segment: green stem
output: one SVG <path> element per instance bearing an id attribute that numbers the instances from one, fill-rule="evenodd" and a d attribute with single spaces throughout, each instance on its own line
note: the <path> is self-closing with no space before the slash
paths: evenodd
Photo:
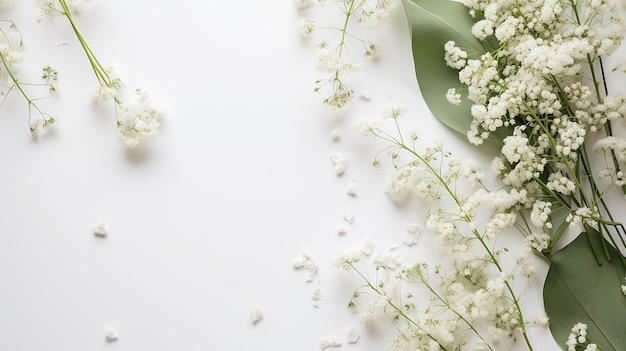
<path id="1" fill-rule="evenodd" d="M 422 327 L 405 313 L 401 308 L 394 304 L 391 300 L 387 299 L 387 303 L 401 316 L 410 324 L 422 331 L 424 331 Z M 382 297 L 384 295 L 381 291 L 371 284 L 369 280 L 360 270 L 356 269 L 352 263 L 349 263 L 353 270 L 355 270 L 362 278 L 366 283 L 369 288 Z M 429 338 L 437 343 L 441 347 L 443 351 L 447 351 L 447 349 L 433 336 L 429 333 L 425 333 Z"/>
<path id="2" fill-rule="evenodd" d="M 68 6 L 65 0 L 58 0 L 59 3 L 62 9 L 62 13 L 68 20 L 79 42 L 87 57 L 100 85 L 112 88 L 116 88 L 115 83 L 110 77 L 107 71 L 97 58 L 88 44 L 75 22 Z"/>
<path id="3" fill-rule="evenodd" d="M 0 58 L 2 62 L 4 68 L 13 83 L 13 84 L 9 89 L 9 91 L 16 87 L 27 102 L 28 106 L 29 117 L 29 122 L 30 124 L 31 112 L 31 108 L 35 108 L 42 116 L 44 115 L 35 103 L 33 99 L 29 98 L 28 94 L 24 90 L 18 78 L 14 76 L 14 75 L 9 64 L 6 60 L 5 56 L 0 52 Z"/>

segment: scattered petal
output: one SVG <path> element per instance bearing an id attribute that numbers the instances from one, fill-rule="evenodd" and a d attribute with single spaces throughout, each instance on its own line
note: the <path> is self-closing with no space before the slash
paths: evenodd
<path id="1" fill-rule="evenodd" d="M 258 307 L 252 307 L 249 314 L 250 316 L 250 321 L 254 324 L 255 324 L 260 321 L 263 317 L 263 315 L 262 310 Z"/>
<path id="2" fill-rule="evenodd" d="M 335 129 L 331 132 L 331 136 L 334 141 L 339 141 L 341 137 L 341 131 L 339 129 Z"/>
<path id="3" fill-rule="evenodd" d="M 403 244 L 407 246 L 413 246 L 417 244 L 418 242 L 418 238 L 420 231 L 420 226 L 416 224 L 412 224 L 407 227 L 407 228 L 405 237 L 403 241 Z"/>
<path id="4" fill-rule="evenodd" d="M 343 156 L 339 154 L 335 153 L 334 153 L 330 155 L 330 158 L 334 165 L 334 168 L 336 175 L 340 176 L 341 175 L 346 171 L 348 164 L 348 163 L 347 159 Z"/>
<path id="5" fill-rule="evenodd" d="M 64 41 L 59 42 L 57 45 L 58 46 L 64 46 L 69 45 L 69 42 L 64 40 Z"/>
<path id="6" fill-rule="evenodd" d="M 360 97 L 362 100 L 369 101 L 371 98 L 371 92 L 368 90 L 364 90 L 360 95 Z"/>
<path id="7" fill-rule="evenodd" d="M 366 240 L 363 245 L 361 249 L 364 255 L 369 256 L 373 251 L 373 242 L 370 240 Z"/>
<path id="8" fill-rule="evenodd" d="M 381 266 L 385 267 L 389 269 L 394 269 L 400 265 L 401 261 L 400 255 L 389 251 L 387 252 L 378 253 L 374 258 L 373 261 L 377 266 Z"/>
<path id="9" fill-rule="evenodd" d="M 360 335 L 358 331 L 354 328 L 350 328 L 348 332 L 346 337 L 346 341 L 351 344 L 356 343 L 360 337 Z"/>
<path id="10" fill-rule="evenodd" d="M 331 338 L 322 338 L 320 341 L 320 347 L 322 350 L 326 349 L 330 347 L 336 347 L 341 346 L 341 340 L 337 337 L 333 337 Z"/>
<path id="11" fill-rule="evenodd" d="M 318 267 L 317 263 L 309 253 L 305 249 L 300 256 L 296 257 L 293 261 L 293 267 L 298 270 L 304 270 L 308 272 L 306 279 L 306 283 L 313 283 L 313 299 L 318 301 L 320 296 L 319 285 L 320 285 L 319 280 L 315 280 Z"/>
<path id="12" fill-rule="evenodd" d="M 347 208 L 344 212 L 343 219 L 347 222 L 351 224 L 352 223 L 354 218 L 352 210 L 349 208 Z"/>
<path id="13" fill-rule="evenodd" d="M 116 332 L 114 330 L 107 326 L 105 329 L 105 338 L 107 342 L 113 342 L 118 340 L 118 336 Z"/>
<path id="14" fill-rule="evenodd" d="M 101 237 L 105 237 L 108 233 L 106 226 L 106 223 L 102 221 L 100 221 L 93 225 L 92 229 L 95 235 Z"/>
<path id="15" fill-rule="evenodd" d="M 337 234 L 341 236 L 346 234 L 347 233 L 347 229 L 343 226 L 342 225 L 338 225 L 337 228 Z"/>
<path id="16" fill-rule="evenodd" d="M 313 283 L 313 286 L 312 299 L 318 301 L 316 300 L 320 300 L 321 296 L 321 291 L 320 282 L 319 280 L 315 280 Z"/>
<path id="17" fill-rule="evenodd" d="M 356 183 L 353 179 L 352 181 L 348 186 L 346 190 L 346 193 L 351 196 L 356 196 L 356 192 L 355 187 L 356 187 Z"/>

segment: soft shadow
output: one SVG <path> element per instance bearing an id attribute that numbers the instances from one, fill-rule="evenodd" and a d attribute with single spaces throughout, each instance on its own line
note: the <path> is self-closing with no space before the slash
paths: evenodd
<path id="1" fill-rule="evenodd" d="M 57 137 L 58 131 L 56 127 L 56 126 L 52 126 L 46 130 L 41 130 L 34 134 L 31 133 L 31 139 L 33 143 L 40 143 L 45 141 L 46 140 Z"/>
<path id="2" fill-rule="evenodd" d="M 125 147 L 125 151 L 127 159 L 131 162 L 137 164 L 143 163 L 150 159 L 151 154 L 149 144 L 145 141 L 144 141 L 135 147 L 131 148 Z"/>

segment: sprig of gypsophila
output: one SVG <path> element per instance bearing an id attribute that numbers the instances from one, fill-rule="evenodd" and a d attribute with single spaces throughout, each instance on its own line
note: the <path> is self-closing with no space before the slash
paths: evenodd
<path id="1" fill-rule="evenodd" d="M 523 265 L 530 252 L 530 247 L 526 245 L 519 256 L 511 258 L 508 249 L 496 247 L 497 234 L 515 224 L 520 203 L 525 201 L 525 193 L 514 190 L 489 192 L 482 183 L 482 172 L 475 162 L 455 160 L 439 143 L 426 147 L 423 152 L 418 152 L 415 143 L 417 139 L 416 133 L 411 133 L 405 138 L 402 133 L 398 119 L 404 112 L 403 108 L 393 107 L 385 112 L 386 120 L 393 120 L 395 133 L 384 130 L 385 119 L 359 123 L 358 128 L 360 133 L 388 143 L 375 159 L 375 164 L 380 165 L 380 156 L 390 157 L 396 173 L 387 192 L 392 199 L 400 200 L 408 196 L 418 196 L 428 205 L 426 226 L 437 235 L 438 247 L 450 261 L 434 268 L 432 272 L 439 280 L 437 286 L 430 281 L 427 263 L 419 262 L 404 266 L 397 274 L 396 280 L 421 284 L 431 296 L 431 304 L 419 311 L 397 299 L 400 295 L 373 290 L 383 301 L 392 302 L 392 312 L 406 320 L 407 333 L 401 333 L 399 342 L 414 341 L 410 336 L 417 338 L 429 336 L 422 341 L 429 343 L 433 340 L 444 349 L 457 350 L 468 341 L 465 334 L 469 329 L 487 349 L 492 349 L 486 342 L 485 331 L 478 328 L 485 323 L 489 326 L 486 331 L 494 339 L 505 337 L 515 342 L 519 331 L 528 350 L 533 349 L 526 331 L 528 325 L 519 302 L 524 292 L 516 292 L 513 284 L 516 277 L 524 276 L 528 279 L 533 273 L 533 269 Z M 352 254 L 338 258 L 338 266 L 352 268 L 361 256 Z M 483 223 L 478 214 L 485 206 L 490 209 L 490 217 Z M 377 288 L 365 276 L 359 272 L 366 281 L 366 287 Z M 409 310 L 415 310 L 415 316 L 409 316 Z M 531 285 L 526 281 L 526 290 Z M 507 267 L 511 261 L 514 267 Z M 374 306 L 381 305 L 379 300 Z"/>
<path id="2" fill-rule="evenodd" d="M 585 347 L 583 351 L 605 351 L 602 347 L 597 346 L 587 335 L 587 325 L 583 323 L 576 323 L 571 329 L 570 333 L 566 342 L 566 346 L 568 347 L 568 351 L 572 351 L 583 350 L 580 348 Z"/>
<path id="3" fill-rule="evenodd" d="M 14 21 L 1 19 L 0 24 L 0 107 L 4 104 L 9 95 L 14 91 L 18 91 L 27 103 L 28 113 L 28 125 L 31 133 L 35 135 L 41 130 L 47 130 L 53 126 L 57 119 L 48 113 L 42 111 L 38 105 L 37 102 L 54 94 L 56 90 L 57 75 L 57 71 L 49 66 L 44 66 L 42 75 L 43 83 L 31 83 L 21 81 L 18 77 L 14 66 L 23 62 L 25 55 L 19 51 L 24 45 L 22 34 Z M 30 91 L 32 87 L 36 89 L 42 88 L 46 90 L 47 94 L 33 98 Z M 5 8 L 13 3 L 2 3 L 0 8 Z M 33 117 L 33 109 L 39 116 Z"/>
<path id="4" fill-rule="evenodd" d="M 92 98 L 95 103 L 102 103 L 113 99 L 115 107 L 116 123 L 116 129 L 119 137 L 127 147 L 136 147 L 141 140 L 159 133 L 161 112 L 149 104 L 147 91 L 140 89 L 127 89 L 119 77 L 114 76 L 112 68 L 105 66 L 100 62 L 77 26 L 71 9 L 66 0 L 40 0 L 42 11 L 45 15 L 57 14 L 63 16 L 67 19 L 89 62 L 98 82 L 99 86 Z M 136 101 L 131 104 L 123 102 L 122 91 L 127 91 L 136 96 Z"/>
<path id="5" fill-rule="evenodd" d="M 501 156 L 495 160 L 493 167 L 506 185 L 525 191 L 537 201 L 531 204 L 536 215 L 533 224 L 543 226 L 550 239 L 543 251 L 548 257 L 568 226 L 579 224 L 586 228 L 595 228 L 616 247 L 616 240 L 626 243 L 626 229 L 615 220 L 603 197 L 612 185 L 602 189 L 592 168 L 587 142 L 590 136 L 602 130 L 607 138 L 613 138 L 611 122 L 624 121 L 625 115 L 620 103 L 624 99 L 605 95 L 600 88 L 602 66 L 601 57 L 609 55 L 615 51 L 622 39 L 622 20 L 616 17 L 616 2 L 611 0 L 551 0 L 548 7 L 545 2 L 524 1 L 524 7 L 517 3 L 492 0 L 472 0 L 466 2 L 471 14 L 479 18 L 472 29 L 473 35 L 480 40 L 498 40 L 498 49 L 473 58 L 450 42 L 445 45 L 447 65 L 459 70 L 459 81 L 467 87 L 468 97 L 474 104 L 471 110 L 473 118 L 468 136 L 472 143 L 479 144 L 493 132 L 507 129 Z M 624 164 L 614 146 L 602 149 L 612 160 L 611 177 L 626 193 L 620 168 Z M 459 95 L 452 91 L 448 95 L 452 103 L 459 103 Z M 609 260 L 606 240 L 602 240 L 603 250 Z M 597 261 L 601 261 L 596 248 L 591 246 Z M 535 208 L 543 209 L 540 216 Z"/>
<path id="6" fill-rule="evenodd" d="M 345 57 L 349 50 L 349 39 L 353 40 L 362 47 L 363 55 L 366 59 L 373 59 L 379 54 L 380 48 L 372 42 L 358 38 L 348 30 L 357 15 L 356 23 L 362 27 L 369 28 L 375 27 L 382 22 L 394 4 L 394 0 L 318 0 L 323 5 L 332 4 L 334 8 L 339 9 L 344 17 L 343 23 L 338 27 L 317 27 L 315 21 L 303 17 L 299 25 L 302 36 L 307 37 L 320 30 L 330 30 L 339 36 L 322 39 L 314 48 L 314 65 L 317 70 L 330 74 L 325 78 L 316 80 L 314 92 L 321 93 L 329 90 L 331 95 L 326 95 L 322 101 L 324 105 L 334 110 L 342 110 L 355 93 L 347 87 L 344 81 L 345 76 L 358 70 L 360 66 L 359 62 L 351 58 L 347 59 Z M 298 1 L 296 5 L 301 9 L 310 7 L 311 2 Z"/>

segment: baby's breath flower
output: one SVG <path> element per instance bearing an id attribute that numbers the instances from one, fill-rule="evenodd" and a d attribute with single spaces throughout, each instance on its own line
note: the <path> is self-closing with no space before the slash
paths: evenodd
<path id="1" fill-rule="evenodd" d="M 316 27 L 315 22 L 315 21 L 309 19 L 303 18 L 301 18 L 299 26 L 300 28 L 300 33 L 303 37 L 307 37 L 311 35 L 314 31 Z"/>
<path id="2" fill-rule="evenodd" d="M 295 5 L 297 9 L 301 10 L 305 9 L 309 7 L 313 4 L 313 0 L 293 0 L 294 4 Z"/>
<path id="3" fill-rule="evenodd" d="M 446 64 L 452 68 L 458 69 L 462 69 L 466 65 L 467 53 L 459 48 L 454 41 L 448 41 L 444 47 L 445 53 L 444 57 Z"/>
<path id="4" fill-rule="evenodd" d="M 364 56 L 367 59 L 372 59 L 376 58 L 379 54 L 381 50 L 380 47 L 372 43 L 370 43 L 366 45 Z"/>
<path id="5" fill-rule="evenodd" d="M 462 101 L 461 100 L 461 94 L 459 93 L 457 93 L 456 89 L 452 88 L 447 90 L 446 96 L 447 100 L 452 104 L 456 105 L 460 105 Z"/>
<path id="6" fill-rule="evenodd" d="M 533 232 L 527 238 L 528 244 L 533 248 L 539 252 L 543 252 L 549 248 L 550 246 L 551 241 L 551 237 L 547 234 L 543 233 L 539 233 Z"/>
<path id="7" fill-rule="evenodd" d="M 385 110 L 383 114 L 384 118 L 396 119 L 397 118 L 401 116 L 405 113 L 406 113 L 406 108 L 402 106 L 394 105 L 389 105 Z"/>
<path id="8" fill-rule="evenodd" d="M 121 103 L 117 103 L 117 131 L 120 138 L 127 147 L 136 147 L 141 140 L 158 134 L 160 126 L 160 118 L 161 114 L 158 109 L 142 104 L 128 106 Z"/>

